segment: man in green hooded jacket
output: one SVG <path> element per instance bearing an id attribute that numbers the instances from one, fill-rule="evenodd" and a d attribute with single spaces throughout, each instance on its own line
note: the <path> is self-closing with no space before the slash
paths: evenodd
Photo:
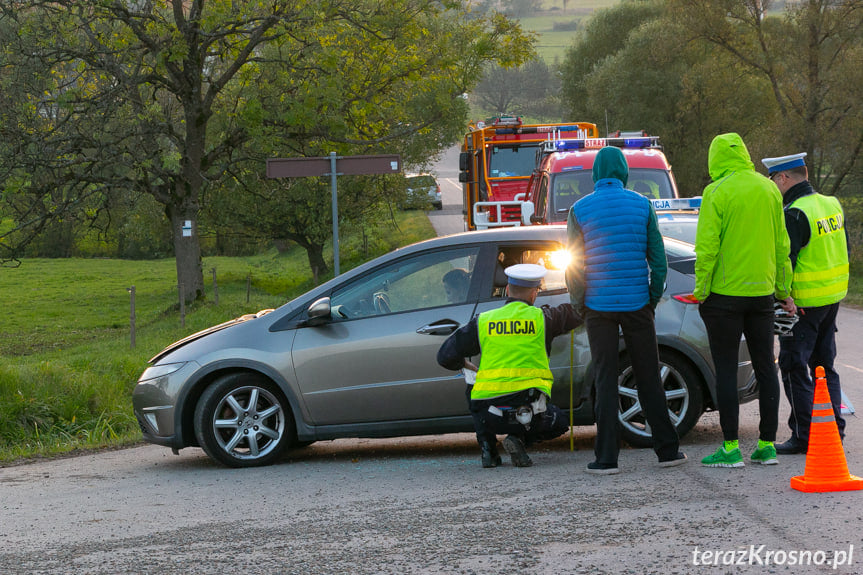
<path id="1" fill-rule="evenodd" d="M 760 427 L 758 445 L 750 457 L 751 462 L 768 465 L 777 463 L 774 444 L 778 426 L 779 384 L 774 357 L 774 298 L 780 300 L 784 309 L 792 314 L 796 311 L 791 295 L 792 268 L 789 257 L 790 243 L 785 226 L 781 194 L 769 179 L 756 172 L 745 144 L 736 132 L 716 136 L 709 147 L 708 168 L 713 182 L 704 189 L 696 236 L 696 284 L 694 295 L 700 302 L 699 311 L 707 329 L 710 348 L 716 371 L 716 392 L 724 443 L 717 451 L 701 460 L 704 465 L 712 467 L 740 467 L 744 465 L 738 443 L 739 407 L 737 388 L 738 353 L 741 335 L 745 336 L 759 388 Z"/>

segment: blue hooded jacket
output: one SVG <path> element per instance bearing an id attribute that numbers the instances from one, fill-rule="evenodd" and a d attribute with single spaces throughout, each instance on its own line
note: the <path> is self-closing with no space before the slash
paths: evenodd
<path id="1" fill-rule="evenodd" d="M 619 312 L 636 311 L 649 304 L 655 307 L 661 298 L 667 273 L 667 264 L 664 247 L 653 206 L 647 198 L 624 187 L 628 179 L 628 167 L 622 151 L 615 147 L 605 147 L 598 152 L 593 165 L 594 192 L 574 203 L 568 217 L 568 243 L 574 262 L 567 271 L 566 279 L 572 303 L 579 311 L 585 308 L 605 312 Z"/>

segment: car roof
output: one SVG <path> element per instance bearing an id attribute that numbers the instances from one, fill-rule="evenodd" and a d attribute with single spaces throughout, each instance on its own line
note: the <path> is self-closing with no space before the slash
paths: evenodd
<path id="1" fill-rule="evenodd" d="M 542 160 L 541 169 L 553 173 L 557 173 L 570 170 L 581 169 L 588 170 L 592 168 L 598 149 L 582 150 L 551 153 Z M 654 148 L 640 149 L 633 149 L 623 148 L 622 151 L 630 168 L 643 168 L 665 170 L 670 170 L 670 165 L 662 151 Z"/>
<path id="2" fill-rule="evenodd" d="M 427 249 L 437 243 L 442 247 L 472 243 L 478 243 L 508 241 L 566 241 L 566 228 L 562 226 L 544 226 L 508 226 L 483 230 L 464 232 L 434 238 L 404 247 L 395 251 L 407 250 L 413 248 L 418 249 Z"/>

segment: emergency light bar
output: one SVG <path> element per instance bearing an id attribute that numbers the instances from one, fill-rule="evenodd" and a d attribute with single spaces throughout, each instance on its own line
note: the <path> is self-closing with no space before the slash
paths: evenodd
<path id="1" fill-rule="evenodd" d="M 566 151 L 588 149 L 597 149 L 608 146 L 612 146 L 622 148 L 641 149 L 645 148 L 658 147 L 658 137 L 650 136 L 642 136 L 644 137 L 622 138 L 596 138 L 574 139 L 567 139 L 551 141 L 546 143 L 546 151 Z"/>
<path id="2" fill-rule="evenodd" d="M 522 126 L 522 118 L 515 116 L 500 116 L 502 117 L 495 118 L 492 123 L 493 126 Z"/>
<path id="3" fill-rule="evenodd" d="M 699 210 L 702 202 L 702 197 L 669 199 L 650 199 L 656 211 L 689 210 L 695 211 Z"/>
<path id="4" fill-rule="evenodd" d="M 580 135 L 589 133 L 582 126 L 574 125 L 569 126 L 536 126 L 509 128 L 499 128 L 495 130 L 495 133 L 499 135 L 514 134 L 528 134 L 543 133 L 564 132 L 575 132 Z"/>

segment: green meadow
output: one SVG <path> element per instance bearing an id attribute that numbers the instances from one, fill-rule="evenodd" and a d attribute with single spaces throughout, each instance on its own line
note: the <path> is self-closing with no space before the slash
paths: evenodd
<path id="1" fill-rule="evenodd" d="M 197 331 L 249 312 L 278 307 L 313 286 L 305 251 L 296 247 L 281 253 L 274 249 L 251 257 L 207 257 L 203 259 L 206 299 L 186 307 L 184 327 L 178 303 L 174 259 L 135 261 L 107 259 L 24 259 L 19 267 L 0 267 L 0 411 L 0 464 L 22 458 L 51 455 L 77 450 L 132 444 L 140 440 L 140 432 L 131 410 L 131 391 L 149 359 L 168 344 Z M 361 239 L 346 235 L 342 238 L 341 271 L 396 248 L 435 235 L 424 211 L 398 213 L 397 224 L 380 231 L 372 250 L 363 254 Z M 131 286 L 135 286 L 135 348 L 131 348 Z M 215 303 L 212 271 L 215 267 L 219 303 Z"/>

